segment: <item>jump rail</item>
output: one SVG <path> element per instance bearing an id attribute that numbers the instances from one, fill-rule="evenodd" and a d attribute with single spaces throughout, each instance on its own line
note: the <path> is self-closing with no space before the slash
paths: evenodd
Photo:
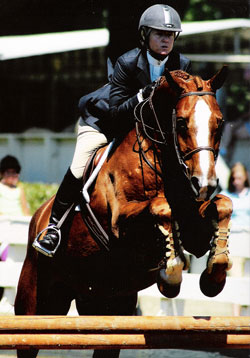
<path id="1" fill-rule="evenodd" d="M 116 348 L 125 349 L 182 348 L 180 349 L 217 348 L 250 349 L 250 317 L 182 317 L 178 316 L 164 317 L 142 316 L 81 316 L 77 317 L 53 316 L 1 316 L 0 323 L 0 349 L 26 349 L 30 348 L 47 349 L 112 349 Z"/>

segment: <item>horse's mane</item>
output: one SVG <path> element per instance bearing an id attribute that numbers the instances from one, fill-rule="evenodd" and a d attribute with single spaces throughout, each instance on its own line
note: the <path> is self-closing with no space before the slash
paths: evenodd
<path id="1" fill-rule="evenodd" d="M 193 79 L 193 76 L 182 70 L 174 70 L 176 71 L 172 71 L 170 72 L 172 76 L 179 78 L 180 78 L 186 81 L 190 79 L 191 79 L 191 76 Z"/>
<path id="2" fill-rule="evenodd" d="M 204 82 L 201 77 L 197 75 L 193 75 L 186 72 L 182 70 L 173 70 L 175 71 L 171 71 L 170 73 L 173 79 L 176 83 L 178 85 L 181 87 L 189 82 L 193 82 L 196 87 L 196 88 L 192 90 L 195 90 L 201 91 L 202 90 L 204 86 Z M 159 82 L 160 86 L 160 87 L 168 82 L 168 79 L 163 75 Z"/>

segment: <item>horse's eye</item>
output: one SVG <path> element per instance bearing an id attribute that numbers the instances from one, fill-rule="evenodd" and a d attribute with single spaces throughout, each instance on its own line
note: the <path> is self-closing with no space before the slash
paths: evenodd
<path id="1" fill-rule="evenodd" d="M 176 126 L 177 132 L 181 133 L 179 134 L 183 134 L 187 131 L 188 127 L 187 129 L 187 124 L 186 119 L 182 117 L 178 117 L 176 121 Z"/>
<path id="2" fill-rule="evenodd" d="M 218 120 L 217 119 L 218 126 L 216 132 L 215 139 L 215 143 L 219 141 L 220 141 L 221 137 L 223 132 L 224 124 L 225 121 L 222 119 Z"/>
<path id="3" fill-rule="evenodd" d="M 225 120 L 223 119 L 221 119 L 217 121 L 218 126 L 217 130 L 222 132 L 224 127 Z"/>

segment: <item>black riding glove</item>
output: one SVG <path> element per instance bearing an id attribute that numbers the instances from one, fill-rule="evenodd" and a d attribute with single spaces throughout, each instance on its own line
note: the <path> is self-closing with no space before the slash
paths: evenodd
<path id="1" fill-rule="evenodd" d="M 141 92 L 143 99 L 147 99 L 150 95 L 154 87 L 156 82 L 155 81 L 146 86 L 141 90 Z"/>

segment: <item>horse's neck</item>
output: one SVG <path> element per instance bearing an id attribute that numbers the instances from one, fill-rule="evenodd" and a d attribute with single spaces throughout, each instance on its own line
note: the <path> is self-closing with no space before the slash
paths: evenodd
<path id="1" fill-rule="evenodd" d="M 165 193 L 167 200 L 171 203 L 173 207 L 177 207 L 181 210 L 185 210 L 185 206 L 182 205 L 182 203 L 186 203 L 186 205 L 196 206 L 189 180 L 185 174 L 183 169 L 180 165 L 177 156 L 174 144 L 171 137 L 166 148 L 166 149 L 163 153 L 163 169 L 164 181 Z"/>

